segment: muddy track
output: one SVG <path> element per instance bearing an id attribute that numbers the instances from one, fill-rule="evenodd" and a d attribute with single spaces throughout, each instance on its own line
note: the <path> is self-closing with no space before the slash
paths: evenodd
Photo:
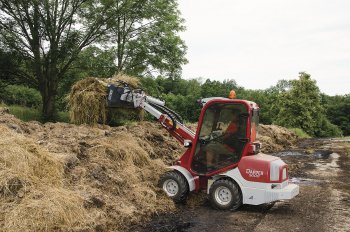
<path id="1" fill-rule="evenodd" d="M 301 142 L 296 150 L 280 152 L 273 155 L 279 156 L 288 164 L 290 169 L 289 174 L 290 180 L 300 185 L 300 195 L 289 201 L 283 201 L 257 206 L 249 206 L 245 205 L 235 212 L 225 211 L 218 211 L 211 208 L 208 201 L 204 201 L 201 205 L 192 205 L 178 206 L 178 212 L 154 216 L 151 221 L 130 227 L 130 231 L 155 231 L 159 232 L 182 231 L 196 232 L 203 231 L 254 231 L 258 232 L 267 231 L 318 231 L 350 231 L 350 141 L 346 141 L 323 139 L 309 139 Z"/>

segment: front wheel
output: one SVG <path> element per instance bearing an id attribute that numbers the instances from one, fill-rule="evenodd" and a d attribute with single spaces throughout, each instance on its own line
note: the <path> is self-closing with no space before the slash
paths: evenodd
<path id="1" fill-rule="evenodd" d="M 172 198 L 175 203 L 184 203 L 186 200 L 189 190 L 188 184 L 186 178 L 180 173 L 176 171 L 170 171 L 161 176 L 159 183 L 160 186 L 170 198 Z"/>
<path id="2" fill-rule="evenodd" d="M 214 208 L 222 210 L 235 210 L 241 206 L 242 204 L 242 197 L 241 193 L 237 184 L 230 180 L 226 179 L 222 179 L 215 181 L 212 185 L 209 191 L 209 193 L 210 201 Z"/>

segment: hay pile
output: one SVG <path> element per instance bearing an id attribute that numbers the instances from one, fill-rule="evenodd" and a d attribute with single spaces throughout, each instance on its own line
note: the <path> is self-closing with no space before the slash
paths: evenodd
<path id="1" fill-rule="evenodd" d="M 57 227 L 64 229 L 79 227 L 87 223 L 88 219 L 86 211 L 83 207 L 83 198 L 76 193 L 67 189 L 63 188 L 64 178 L 64 171 L 63 164 L 60 160 L 37 145 L 30 139 L 9 129 L 5 126 L 0 124 L 0 132 L 1 136 L 0 143 L 0 208 L 1 212 L 0 221 L 0 231 L 43 231 L 53 229 Z"/>
<path id="2" fill-rule="evenodd" d="M 24 123 L 3 111 L 0 115 L 0 133 L 2 137 L 0 144 L 0 211 L 0 231 L 79 231 L 83 230 L 92 231 L 122 231 L 133 223 L 138 223 L 155 214 L 175 209 L 173 203 L 161 190 L 156 187 L 160 174 L 165 171 L 165 162 L 174 161 L 181 153 L 176 141 L 168 136 L 166 131 L 162 130 L 159 125 L 146 122 L 127 127 L 117 127 L 101 126 L 91 127 L 62 123 L 50 123 L 42 124 L 35 122 Z"/>
<path id="3" fill-rule="evenodd" d="M 110 120 L 119 120 L 127 118 L 131 116 L 135 118 L 143 119 L 143 111 L 138 109 L 107 109 L 107 87 L 109 83 L 118 86 L 122 85 L 119 81 L 124 81 L 134 88 L 140 88 L 140 83 L 139 79 L 125 75 L 120 74 L 107 79 L 89 77 L 81 80 L 74 84 L 68 97 L 69 102 L 70 116 L 71 122 L 77 124 L 86 124 L 93 125 L 99 123 L 104 124 L 109 123 Z"/>
<path id="4" fill-rule="evenodd" d="M 286 128 L 280 126 L 274 125 L 264 125 L 260 124 L 259 127 L 259 131 L 257 139 L 258 140 L 262 143 L 262 147 L 261 151 L 267 153 L 275 152 L 290 148 L 292 148 L 297 142 L 298 138 L 296 134 Z"/>

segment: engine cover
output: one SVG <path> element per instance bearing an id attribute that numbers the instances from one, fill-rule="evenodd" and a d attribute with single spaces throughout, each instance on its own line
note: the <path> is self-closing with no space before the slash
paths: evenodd
<path id="1" fill-rule="evenodd" d="M 278 157 L 273 156 L 260 153 L 260 154 L 249 156 L 242 157 L 239 163 L 238 168 L 243 178 L 248 181 L 261 182 L 265 183 L 278 182 L 282 182 L 282 170 L 283 168 L 287 168 L 285 163 Z M 277 167 L 277 173 L 278 179 L 271 179 L 271 172 L 272 174 Z M 279 164 L 277 166 L 273 164 Z M 285 179 L 288 177 L 284 177 L 283 179 Z M 281 173 L 281 175 L 278 174 Z"/>

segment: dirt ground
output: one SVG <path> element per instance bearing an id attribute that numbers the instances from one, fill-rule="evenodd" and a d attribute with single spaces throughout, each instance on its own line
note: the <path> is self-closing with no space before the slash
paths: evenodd
<path id="1" fill-rule="evenodd" d="M 167 231 L 187 231 L 191 232 L 208 231 L 286 231 L 350 231 L 350 140 L 310 139 L 299 142 L 297 149 L 283 151 L 273 154 L 281 157 L 290 167 L 289 173 L 290 181 L 300 185 L 300 194 L 295 198 L 289 201 L 283 201 L 257 206 L 244 205 L 236 212 L 224 211 L 219 211 L 212 209 L 206 200 L 201 206 L 178 206 L 178 212 L 156 216 L 146 224 L 133 226 L 129 231 L 156 231 L 160 232 Z"/>

